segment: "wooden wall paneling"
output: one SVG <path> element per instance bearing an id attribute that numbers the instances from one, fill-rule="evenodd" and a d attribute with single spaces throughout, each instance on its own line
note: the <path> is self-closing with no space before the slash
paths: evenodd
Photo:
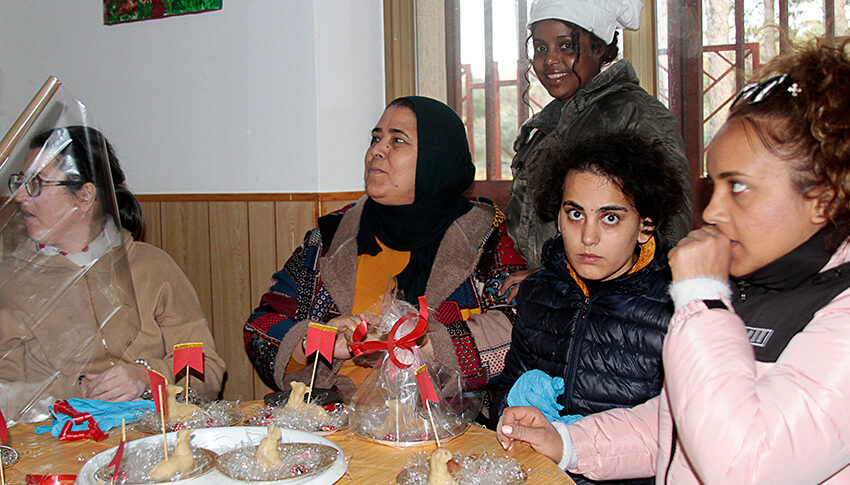
<path id="1" fill-rule="evenodd" d="M 200 302 L 206 316 L 210 320 L 212 313 L 212 301 L 210 281 L 210 250 L 208 202 L 162 202 L 160 211 L 161 219 L 161 237 L 162 249 L 172 257 L 184 272 L 197 291 Z"/>
<path id="2" fill-rule="evenodd" d="M 145 242 L 161 248 L 162 244 L 161 236 L 162 232 L 160 208 L 161 206 L 160 202 L 141 202 L 144 221 L 144 232 L 142 240 Z"/>
<path id="3" fill-rule="evenodd" d="M 268 290 L 268 284 L 271 274 L 276 270 L 277 262 L 275 211 L 275 202 L 248 202 L 249 269 L 250 279 L 250 305 L 244 312 L 243 321 L 259 302 L 261 297 Z M 264 383 L 255 370 L 253 374 L 253 399 L 261 399 L 264 395 L 273 390 Z"/>
<path id="4" fill-rule="evenodd" d="M 253 398 L 253 369 L 244 350 L 242 335 L 242 324 L 251 307 L 249 238 L 248 225 L 248 202 L 210 202 L 209 206 L 210 273 L 212 296 L 212 324 L 217 350 L 227 363 L 228 376 L 223 393 L 224 398 L 230 400 L 247 400 Z"/>
<path id="5" fill-rule="evenodd" d="M 294 201 L 292 202 L 275 202 L 275 225 L 274 229 L 276 237 L 276 252 L 277 262 L 273 268 L 268 268 L 267 278 L 271 277 L 273 273 L 283 266 L 296 247 L 300 246 L 307 231 L 315 227 L 316 223 L 314 214 L 316 202 L 306 201 Z"/>
<path id="6" fill-rule="evenodd" d="M 337 210 L 357 201 L 359 199 L 354 199 L 350 200 L 322 200 L 320 206 L 320 214 L 323 215 Z"/>

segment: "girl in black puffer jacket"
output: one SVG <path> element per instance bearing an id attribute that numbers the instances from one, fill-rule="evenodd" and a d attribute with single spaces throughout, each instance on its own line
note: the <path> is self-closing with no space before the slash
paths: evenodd
<path id="1" fill-rule="evenodd" d="M 684 192 L 660 147 L 629 133 L 608 133 L 574 145 L 562 145 L 549 150 L 535 196 L 536 210 L 543 219 L 557 219 L 560 234 L 544 243 L 541 270 L 529 276 L 520 287 L 517 299 L 518 313 L 502 379 L 495 384 L 490 416 L 499 416 L 506 405 L 533 405 L 560 410 L 560 415 L 584 415 L 617 407 L 632 407 L 660 393 L 663 380 L 661 356 L 662 344 L 673 309 L 667 290 L 670 274 L 666 256 L 668 248 L 655 229 L 664 222 L 667 209 L 678 206 Z M 522 379 L 511 392 L 518 379 L 529 370 L 540 370 L 552 377 L 556 385 L 539 387 L 540 381 Z M 557 403 L 548 402 L 559 390 L 563 378 L 563 393 L 556 396 Z"/>

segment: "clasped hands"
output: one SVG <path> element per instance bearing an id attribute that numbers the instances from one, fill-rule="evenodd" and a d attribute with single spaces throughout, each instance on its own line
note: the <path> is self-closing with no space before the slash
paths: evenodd
<path id="1" fill-rule="evenodd" d="M 114 366 L 101 373 L 91 373 L 83 375 L 80 383 L 84 398 L 116 402 L 137 399 L 149 387 L 147 369 L 141 364 L 123 363 Z"/>

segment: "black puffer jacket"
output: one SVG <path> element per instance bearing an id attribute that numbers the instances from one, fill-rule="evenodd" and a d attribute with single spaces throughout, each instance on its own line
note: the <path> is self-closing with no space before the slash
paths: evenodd
<path id="1" fill-rule="evenodd" d="M 571 275 L 560 235 L 545 242 L 543 250 L 543 269 L 529 276 L 521 285 L 518 296 L 518 316 L 513 328 L 511 344 L 502 378 L 496 386 L 490 416 L 499 416 L 504 408 L 508 391 L 520 375 L 531 369 L 539 369 L 554 377 L 564 377 L 565 391 L 558 401 L 566 407 L 561 414 L 589 414 L 617 407 L 628 407 L 642 403 L 660 392 L 663 379 L 661 353 L 663 341 L 673 309 L 667 290 L 670 277 L 665 244 L 659 244 L 651 261 L 644 268 L 609 281 L 590 285 L 588 297 Z"/>

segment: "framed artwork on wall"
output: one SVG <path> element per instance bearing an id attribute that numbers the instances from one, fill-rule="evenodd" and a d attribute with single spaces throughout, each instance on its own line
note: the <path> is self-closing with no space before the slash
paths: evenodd
<path id="1" fill-rule="evenodd" d="M 166 17 L 222 9 L 222 0 L 103 0 L 103 8 L 104 24 L 111 24 L 153 19 Z"/>

